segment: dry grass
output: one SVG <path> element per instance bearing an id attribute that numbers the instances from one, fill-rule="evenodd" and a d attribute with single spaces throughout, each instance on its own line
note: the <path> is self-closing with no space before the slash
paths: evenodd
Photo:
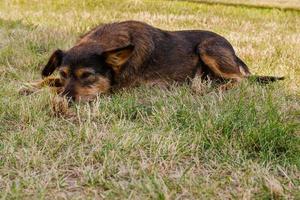
<path id="1" fill-rule="evenodd" d="M 193 0 L 195 1 L 213 3 L 221 3 L 233 5 L 235 4 L 239 5 L 243 5 L 257 7 L 264 7 L 284 9 L 291 9 L 300 10 L 300 1 L 298 0 L 241 0 L 243 1 L 239 0 Z"/>
<path id="2" fill-rule="evenodd" d="M 109 1 L 94 0 L 80 1 L 37 1 L 5 0 L 0 2 L 0 167 L 0 198 L 5 199 L 142 199 L 292 199 L 300 199 L 300 175 L 299 90 L 300 62 L 298 53 L 300 49 L 300 13 L 295 11 L 283 11 L 275 9 L 260 9 L 201 4 L 188 2 L 156 1 Z M 67 49 L 72 45 L 78 36 L 98 24 L 129 19 L 141 20 L 164 29 L 209 29 L 224 35 L 234 45 L 239 56 L 244 59 L 255 74 L 276 75 L 286 75 L 286 80 L 263 88 L 255 83 L 246 83 L 240 87 L 224 93 L 217 93 L 209 83 L 194 82 L 192 90 L 186 85 L 165 90 L 155 88 L 139 87 L 109 96 L 102 96 L 93 104 L 77 104 L 71 108 L 72 116 L 56 115 L 57 112 L 65 113 L 65 102 L 60 103 L 59 99 L 53 103 L 51 91 L 46 89 L 28 96 L 21 96 L 17 93 L 23 83 L 40 77 L 40 67 L 44 65 L 51 52 L 57 48 Z"/>

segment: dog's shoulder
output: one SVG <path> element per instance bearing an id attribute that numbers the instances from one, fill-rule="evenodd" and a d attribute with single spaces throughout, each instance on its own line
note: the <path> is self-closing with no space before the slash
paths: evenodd
<path id="1" fill-rule="evenodd" d="M 117 22 L 113 23 L 103 24 L 92 29 L 80 37 L 76 44 L 92 41 L 96 42 L 101 45 L 105 49 L 112 49 L 117 48 L 131 44 L 136 46 L 138 42 L 144 43 L 151 40 L 153 31 L 155 28 L 143 22 L 135 21 L 125 21 L 121 22 Z"/>
<path id="2" fill-rule="evenodd" d="M 155 40 L 159 37 L 162 31 L 154 27 L 143 22 L 135 21 L 124 21 L 122 22 L 118 22 L 106 24 L 103 24 L 94 28 L 90 31 L 81 37 L 79 41 L 74 46 L 78 46 L 84 43 L 91 43 L 99 45 L 103 51 L 110 51 L 116 49 L 122 48 L 131 45 L 135 48 L 134 49 L 131 58 L 128 62 L 129 65 L 134 68 L 137 69 L 148 59 L 155 47 Z"/>

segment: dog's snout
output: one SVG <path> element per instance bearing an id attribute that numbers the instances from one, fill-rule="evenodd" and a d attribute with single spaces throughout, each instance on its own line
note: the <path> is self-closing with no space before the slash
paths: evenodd
<path id="1" fill-rule="evenodd" d="M 70 93 L 64 92 L 60 94 L 62 95 L 61 96 L 65 97 L 69 100 L 71 101 L 75 101 L 76 99 L 77 98 L 73 95 L 68 94 Z"/>
<path id="2" fill-rule="evenodd" d="M 75 101 L 76 99 L 76 95 L 74 91 L 67 88 L 61 93 L 61 96 L 63 96 L 72 101 Z"/>

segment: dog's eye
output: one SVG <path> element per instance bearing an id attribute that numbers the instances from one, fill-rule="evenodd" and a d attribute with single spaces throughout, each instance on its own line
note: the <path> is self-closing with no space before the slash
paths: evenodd
<path id="1" fill-rule="evenodd" d="M 66 72 L 62 71 L 60 71 L 60 76 L 63 78 L 67 78 L 67 76 L 68 76 Z"/>
<path id="2" fill-rule="evenodd" d="M 80 77 L 80 79 L 87 79 L 93 76 L 94 74 L 90 72 L 84 72 Z"/>

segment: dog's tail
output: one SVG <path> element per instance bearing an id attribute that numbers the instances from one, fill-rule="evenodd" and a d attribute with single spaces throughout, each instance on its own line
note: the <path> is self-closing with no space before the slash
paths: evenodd
<path id="1" fill-rule="evenodd" d="M 267 76 L 261 76 L 255 75 L 251 75 L 247 78 L 250 80 L 252 80 L 261 84 L 266 84 L 274 82 L 279 80 L 283 80 L 286 78 L 284 77 Z"/>
<path id="2" fill-rule="evenodd" d="M 279 80 L 283 80 L 286 78 L 284 77 L 266 76 L 252 75 L 249 70 L 247 66 L 241 59 L 237 57 L 237 61 L 239 64 L 239 69 L 241 73 L 245 75 L 248 79 L 261 84 L 266 84 L 274 82 Z"/>

